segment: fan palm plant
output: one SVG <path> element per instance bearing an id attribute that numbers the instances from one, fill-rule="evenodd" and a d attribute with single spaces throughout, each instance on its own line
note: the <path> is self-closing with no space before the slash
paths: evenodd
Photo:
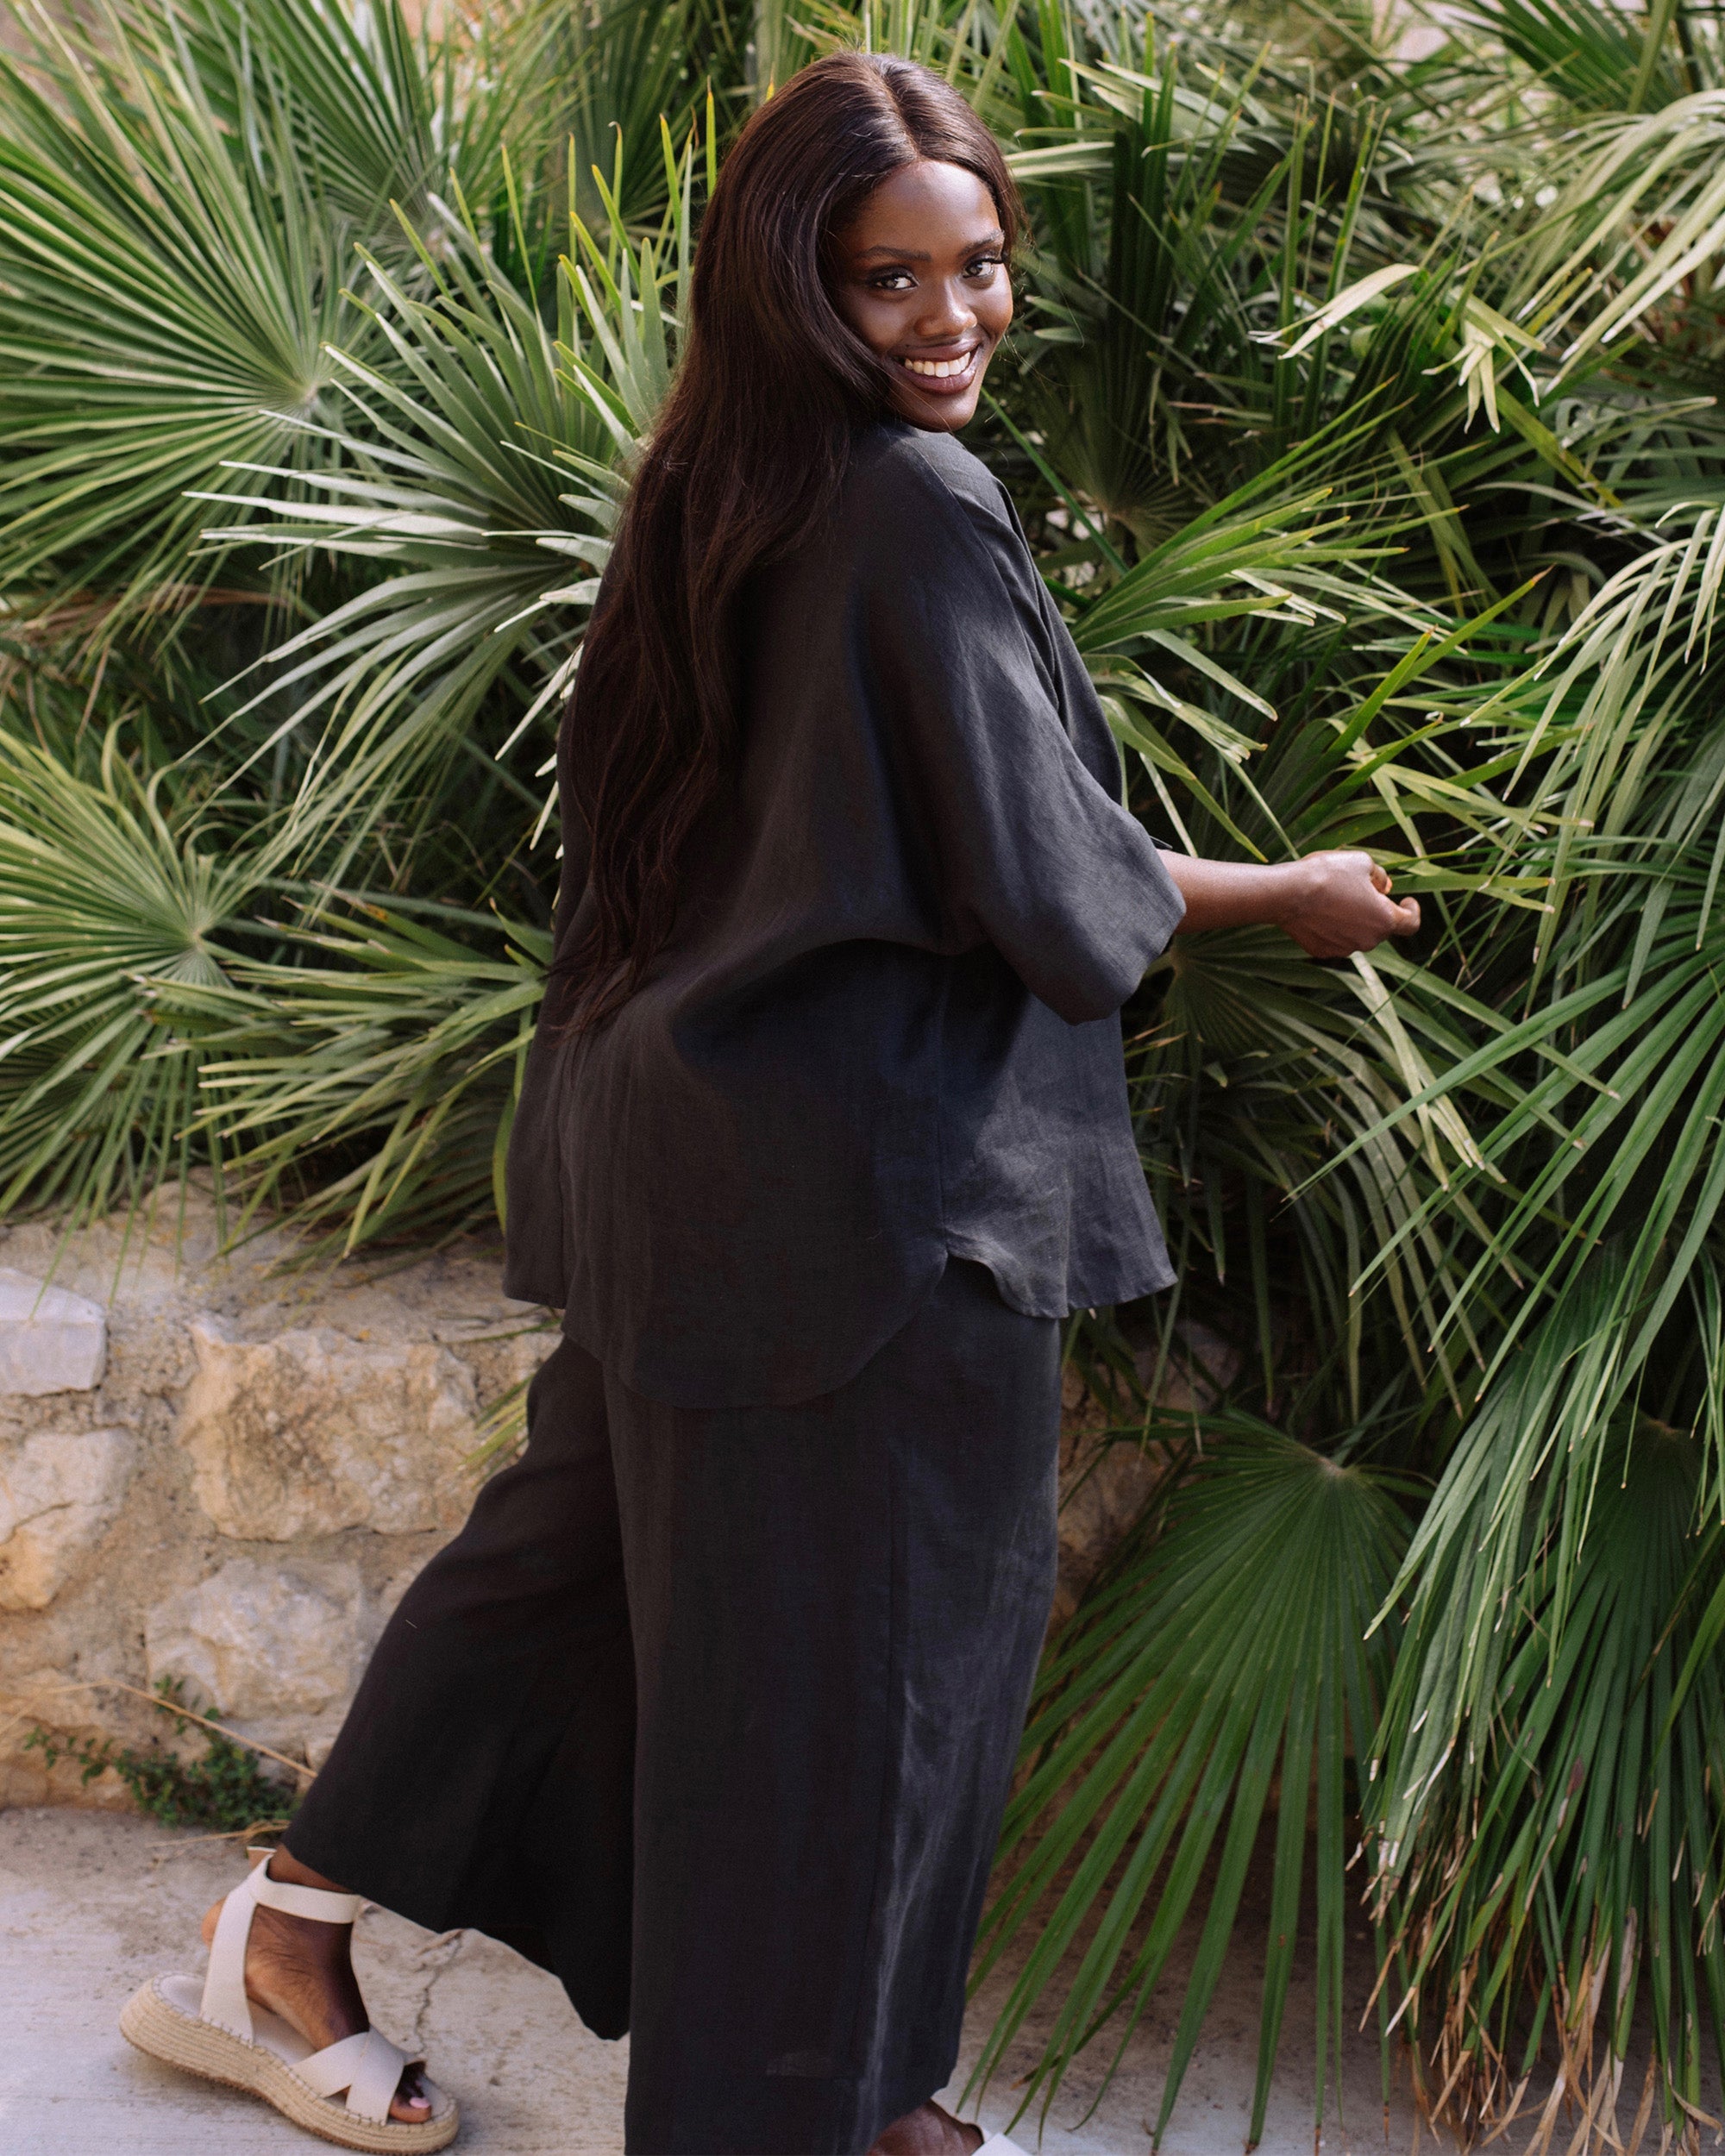
<path id="1" fill-rule="evenodd" d="M 18 61 L 0 59 L 14 122 L 0 146 L 0 337 L 10 382 L 0 450 L 0 556 L 10 592 L 44 583 L 51 597 L 96 587 L 131 605 L 172 599 L 185 583 L 202 518 L 185 494 L 227 454 L 257 455 L 295 437 L 295 421 L 318 413 L 332 381 L 324 342 L 360 325 L 342 292 L 345 250 L 306 197 L 279 214 L 284 179 L 234 159 L 215 113 L 167 54 L 160 84 L 140 80 L 129 128 L 87 71 L 72 60 L 52 87 L 37 87 Z"/>

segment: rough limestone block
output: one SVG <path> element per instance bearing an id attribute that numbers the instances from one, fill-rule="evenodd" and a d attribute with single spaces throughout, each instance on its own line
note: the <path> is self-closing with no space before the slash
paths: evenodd
<path id="1" fill-rule="evenodd" d="M 342 1705 L 357 1682 L 373 1637 L 372 1619 L 358 1568 L 350 1563 L 301 1559 L 275 1563 L 238 1557 L 190 1589 L 168 1596 L 148 1612 L 144 1628 L 150 1683 L 166 1677 L 185 1680 L 188 1699 L 239 1719 L 321 1714 Z"/>
<path id="2" fill-rule="evenodd" d="M 100 1428 L 88 1431 L 41 1432 L 0 1448 L 0 1609 L 35 1610 L 46 1608 L 110 1526 L 135 1464 L 134 1440 L 123 1429 Z"/>
<path id="3" fill-rule="evenodd" d="M 105 1363 L 106 1323 L 101 1307 L 13 1269 L 0 1267 L 0 1395 L 40 1396 L 65 1391 L 93 1389 L 101 1381 Z"/>
<path id="4" fill-rule="evenodd" d="M 179 1432 L 192 1459 L 197 1499 L 220 1532 L 237 1539 L 281 1540 L 362 1526 L 390 1533 L 454 1529 L 466 1518 L 474 1486 L 461 1463 L 476 1444 L 477 1403 L 472 1374 L 449 1350 L 432 1342 L 367 1342 L 324 1327 L 289 1331 L 260 1343 L 233 1340 L 217 1319 L 204 1317 L 191 1326 L 198 1367 L 184 1403 Z"/>

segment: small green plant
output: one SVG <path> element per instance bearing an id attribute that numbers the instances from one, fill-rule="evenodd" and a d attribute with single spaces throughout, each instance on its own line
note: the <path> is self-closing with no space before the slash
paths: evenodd
<path id="1" fill-rule="evenodd" d="M 168 1827 L 202 1827 L 223 1834 L 285 1827 L 298 1796 L 269 1774 L 257 1753 L 219 1730 L 209 1727 L 220 1715 L 185 1714 L 184 1680 L 163 1677 L 155 1687 L 156 1697 L 182 1737 L 195 1727 L 203 1730 L 206 1743 L 203 1758 L 188 1763 L 154 1741 L 147 1751 L 89 1736 L 71 1740 L 37 1726 L 24 1738 L 23 1750 L 39 1752 L 50 1770 L 64 1757 L 78 1761 L 85 1787 L 111 1766 L 144 1812 Z"/>

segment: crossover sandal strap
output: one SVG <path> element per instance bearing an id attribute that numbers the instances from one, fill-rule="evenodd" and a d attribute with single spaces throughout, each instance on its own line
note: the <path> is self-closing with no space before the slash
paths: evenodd
<path id="1" fill-rule="evenodd" d="M 254 2036 L 254 2027 L 245 1987 L 246 1951 L 254 1910 L 260 1903 L 306 1919 L 335 1923 L 353 1923 L 363 1906 L 363 1897 L 310 1889 L 270 1879 L 267 1856 L 223 1901 L 211 1947 L 200 2010 L 204 2020 L 249 2042 Z"/>
<path id="2" fill-rule="evenodd" d="M 408 2065 L 419 2063 L 373 2029 L 342 2040 L 298 2063 L 292 2071 L 317 2094 L 330 2098 L 346 2089 L 348 2112 L 368 2124 L 385 2123 L 402 2075 Z"/>

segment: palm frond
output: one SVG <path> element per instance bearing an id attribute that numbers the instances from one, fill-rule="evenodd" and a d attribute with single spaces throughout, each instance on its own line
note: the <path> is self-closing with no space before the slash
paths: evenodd
<path id="1" fill-rule="evenodd" d="M 1153 2136 L 1165 2129 L 1213 1996 L 1261 1826 L 1276 1817 L 1271 1957 L 1267 1966 L 1251 2141 L 1261 2134 L 1307 1877 L 1308 1822 L 1317 1830 L 1312 1879 L 1319 1937 L 1318 2099 L 1339 2063 L 1349 1755 L 1361 1755 L 1377 1721 L 1394 1653 L 1389 1634 L 1364 1635 L 1393 1577 L 1407 1530 L 1391 1490 L 1371 1469 L 1343 1466 L 1243 1414 L 1210 1419 L 1206 1451 L 1062 1633 L 1040 1676 L 1024 1742 L 1025 1776 L 1003 1827 L 997 1897 L 984 1923 L 976 1982 L 1032 1923 L 1035 1938 L 972 2078 L 982 2083 L 1001 2067 L 1026 2015 L 1070 1948 L 1077 1956 L 1053 2030 L 1031 2075 L 1021 2111 L 1040 2100 L 1044 2117 L 1076 2051 L 1106 2031 L 1123 2047 L 1196 1900 L 1218 1835 L 1222 1841 Z"/>

